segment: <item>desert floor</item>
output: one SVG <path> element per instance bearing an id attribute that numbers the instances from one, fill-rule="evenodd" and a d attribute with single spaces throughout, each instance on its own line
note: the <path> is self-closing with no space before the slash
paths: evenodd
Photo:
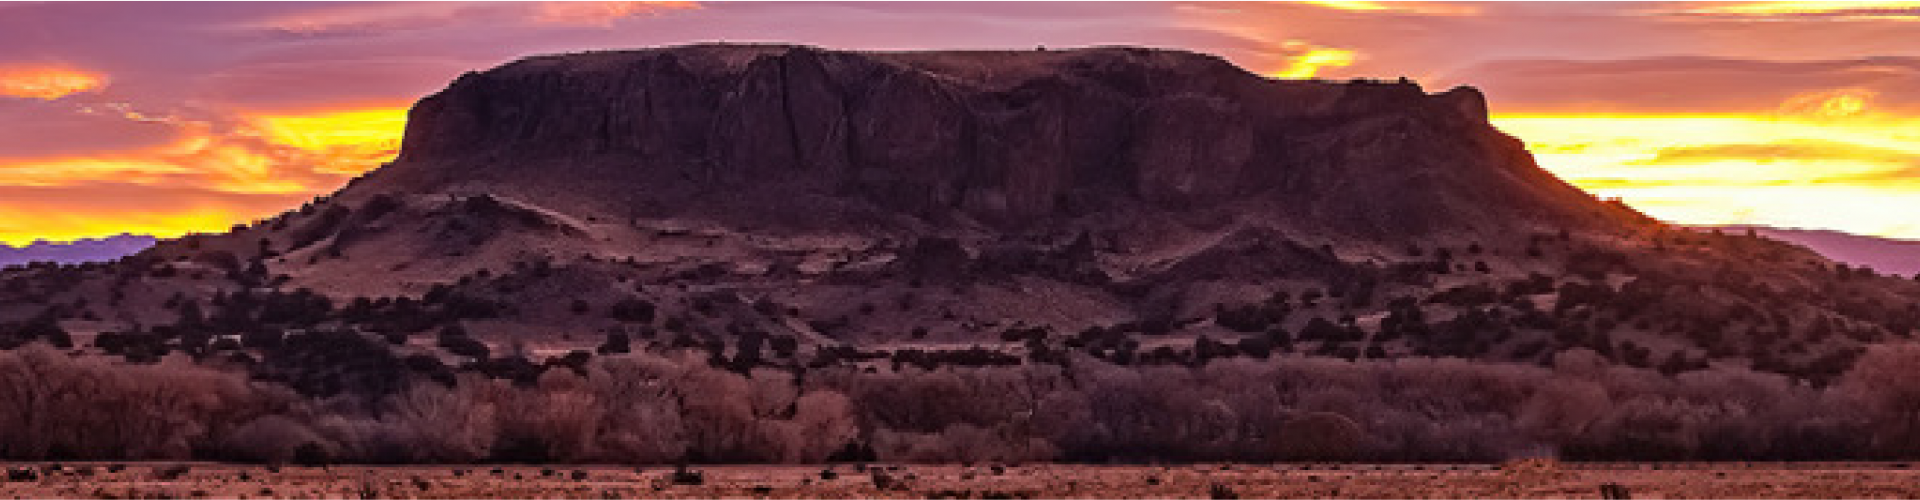
<path id="1" fill-rule="evenodd" d="M 1618 484 L 1634 498 L 1920 498 L 1920 471 L 1899 463 L 1696 463 L 1560 464 L 1531 462 L 1505 465 L 1393 465 L 1225 464 L 1158 466 L 1033 465 L 1006 467 L 978 466 L 712 466 L 692 468 L 695 477 L 676 476 L 672 468 L 595 466 L 339 466 L 327 468 L 212 464 L 9 463 L 0 498 L 828 498 L 1322 498 L 1601 498 L 1603 484 Z"/>

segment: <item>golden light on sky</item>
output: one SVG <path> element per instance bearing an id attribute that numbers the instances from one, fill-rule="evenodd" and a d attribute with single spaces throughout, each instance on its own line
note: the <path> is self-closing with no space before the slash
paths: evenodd
<path id="1" fill-rule="evenodd" d="M 0 164 L 0 176 L 4 176 L 6 185 L 44 187 L 66 185 L 79 181 L 106 178 L 134 184 L 147 184 L 163 182 L 166 176 L 193 173 L 190 167 L 163 160 L 169 154 L 163 151 L 174 147 L 168 147 L 125 155 L 107 155 L 88 157 L 42 159 Z"/>
<path id="2" fill-rule="evenodd" d="M 320 162 L 315 165 L 321 171 L 344 174 L 357 174 L 390 160 L 396 155 L 406 122 L 407 104 L 392 104 L 361 109 L 331 110 L 306 113 L 256 114 L 245 116 L 252 127 L 270 143 L 291 147 L 315 155 Z"/>
<path id="3" fill-rule="evenodd" d="M 1705 6 L 1705 8 L 1694 8 L 1689 12 L 1710 13 L 1809 13 L 1832 12 L 1868 12 L 1868 10 L 1909 10 L 1920 6 L 1911 0 L 1760 0 L 1756 2 L 1740 2 L 1723 6 Z"/>
<path id="4" fill-rule="evenodd" d="M 51 100 L 78 93 L 93 91 L 105 86 L 107 82 L 106 76 L 95 73 L 62 66 L 14 66 L 0 68 L 0 97 L 6 97 Z"/>
<path id="5" fill-rule="evenodd" d="M 197 129 L 171 144 L 129 151 L 76 157 L 46 158 L 0 163 L 0 176 L 6 186 L 52 187 L 86 183 L 106 179 L 119 183 L 141 185 L 166 185 L 184 182 L 229 193 L 252 194 L 306 193 L 318 188 L 277 170 L 276 158 L 268 153 Z"/>
<path id="6" fill-rule="evenodd" d="M 243 204 L 206 201 L 183 206 L 119 209 L 82 204 L 63 210 L 10 200 L 0 205 L 0 227 L 0 244 L 20 245 L 43 239 L 60 240 L 116 234 L 126 232 L 171 237 L 193 232 L 222 230 L 233 224 L 258 219 L 298 205 L 298 200 L 330 191 L 348 179 L 393 159 L 405 125 L 405 105 L 383 105 L 363 108 L 244 114 L 241 126 L 224 132 L 206 123 L 147 115 L 119 108 L 115 113 L 126 117 L 172 124 L 182 132 L 176 140 L 157 146 L 87 155 L 0 161 L 0 188 L 39 188 L 86 187 L 106 179 L 118 184 L 163 188 L 186 185 L 228 196 L 251 196 L 282 200 L 277 204 Z"/>
<path id="7" fill-rule="evenodd" d="M 145 234 L 163 238 L 177 237 L 190 233 L 222 230 L 237 222 L 252 220 L 278 211 L 264 213 L 259 210 L 248 210 L 214 204 L 178 207 L 161 210 L 98 210 L 30 204 L 24 205 L 9 203 L 0 206 L 0 243 L 16 246 L 28 245 L 38 240 L 53 241 L 66 241 L 123 234 Z"/>
<path id="8" fill-rule="evenodd" d="M 1390 10 L 1389 6 L 1380 2 L 1363 0 L 1306 0 L 1301 3 L 1303 3 L 1342 10 L 1369 12 Z"/>
<path id="9" fill-rule="evenodd" d="M 1616 197 L 1657 218 L 1688 224 L 1752 224 L 1839 229 L 1861 234 L 1913 238 L 1920 235 L 1920 170 L 1920 120 L 1872 113 L 1869 94 L 1843 90 L 1796 96 L 1774 114 L 1495 115 L 1494 125 L 1526 141 L 1541 165 L 1570 182 L 1603 197 Z"/>
<path id="10" fill-rule="evenodd" d="M 1286 67 L 1273 73 L 1272 77 L 1297 79 L 1314 78 L 1323 68 L 1334 68 L 1350 66 L 1356 61 L 1358 55 L 1355 51 L 1325 47 L 1314 47 L 1298 41 L 1288 41 L 1283 48 L 1289 51 L 1300 51 L 1288 62 Z"/>
<path id="11" fill-rule="evenodd" d="M 1304 0 L 1299 3 L 1345 11 L 1368 13 L 1402 13 L 1428 15 L 1470 15 L 1478 13 L 1478 9 L 1470 5 L 1455 3 L 1411 1 L 1332 0 L 1331 0 Z"/>

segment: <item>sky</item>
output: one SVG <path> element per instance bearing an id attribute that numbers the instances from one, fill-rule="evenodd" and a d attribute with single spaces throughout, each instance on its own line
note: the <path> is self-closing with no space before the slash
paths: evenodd
<path id="1" fill-rule="evenodd" d="M 1404 2 L 1328 1 L 1289 3 L 713 3 L 673 2 L 391 3 L 0 3 L 0 244 L 136 233 L 168 236 L 218 230 L 290 209 L 393 157 L 409 105 L 459 76 L 529 55 L 707 42 L 788 42 L 849 49 L 961 49 L 1144 45 L 1214 53 L 1270 78 L 1414 78 L 1433 92 L 1473 84 L 1488 94 L 1495 125 L 1527 142 L 1545 168 L 1602 197 L 1620 199 L 1655 217 L 1681 224 L 1763 224 L 1920 239 L 1920 51 L 1920 2 Z"/>

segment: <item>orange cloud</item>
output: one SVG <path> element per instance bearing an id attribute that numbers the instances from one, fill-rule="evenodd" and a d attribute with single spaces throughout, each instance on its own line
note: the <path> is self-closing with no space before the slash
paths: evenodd
<path id="1" fill-rule="evenodd" d="M 310 191 L 318 187 L 311 185 L 301 176 L 280 167 L 282 156 L 239 140 L 214 134 L 204 127 L 190 127 L 183 130 L 182 137 L 171 144 L 131 151 L 111 152 L 75 157 L 26 159 L 0 163 L 0 185 L 45 187 L 70 185 L 104 180 L 137 185 L 195 185 L 230 193 L 280 194 Z"/>
<path id="2" fill-rule="evenodd" d="M 641 15 L 653 15 L 664 11 L 698 9 L 699 3 L 691 1 L 552 1 L 541 3 L 536 19 L 547 24 L 610 26 L 613 21 Z"/>
<path id="3" fill-rule="evenodd" d="M 1358 53 L 1351 50 L 1313 46 L 1297 40 L 1290 40 L 1283 44 L 1282 49 L 1295 54 L 1288 61 L 1286 66 L 1270 74 L 1275 77 L 1300 79 L 1313 78 L 1324 68 L 1333 68 L 1350 66 L 1358 59 Z"/>
<path id="4" fill-rule="evenodd" d="M 1527 142 L 1542 167 L 1599 196 L 1619 198 L 1654 217 L 1685 224 L 1762 224 L 1789 227 L 1819 227 L 1880 236 L 1920 238 L 1920 227 L 1909 214 L 1920 213 L 1920 137 L 1907 132 L 1920 124 L 1920 117 L 1881 114 L 1872 109 L 1872 94 L 1843 89 L 1802 94 L 1787 100 L 1775 112 L 1698 114 L 1500 114 L 1493 117 L 1495 125 Z"/>
<path id="5" fill-rule="evenodd" d="M 1639 165 L 1682 165 L 1726 161 L 1769 163 L 1780 161 L 1823 162 L 1852 162 L 1890 166 L 1892 171 L 1898 173 L 1909 170 L 1908 165 L 1920 166 L 1920 155 L 1913 152 L 1825 141 L 1785 140 L 1778 142 L 1755 144 L 1720 144 L 1697 146 L 1679 146 L 1659 149 L 1653 158 L 1632 162 Z M 1817 177 L 1803 180 L 1812 181 L 1824 180 Z M 1834 177 L 1828 172 L 1828 178 Z"/>
<path id="6" fill-rule="evenodd" d="M 61 66 L 17 66 L 13 67 L 0 67 L 0 97 L 8 97 L 47 100 L 54 100 L 68 95 L 98 90 L 107 84 L 106 76 L 97 73 Z"/>
<path id="7" fill-rule="evenodd" d="M 1920 7 L 1920 2 L 1908 1 L 1833 1 L 1781 1 L 1735 2 L 1698 7 L 1689 10 L 1695 12 L 1706 12 L 1752 14 L 1793 14 L 1839 12 L 1863 10 L 1899 10 Z"/>
<path id="8" fill-rule="evenodd" d="M 1875 91 L 1864 89 L 1839 89 L 1800 94 L 1787 99 L 1780 107 L 1779 112 L 1783 114 L 1832 119 L 1859 116 L 1869 111 L 1871 101 L 1879 94 Z"/>
<path id="9" fill-rule="evenodd" d="M 236 223 L 247 222 L 338 187 L 344 181 L 394 158 L 405 123 L 405 106 L 382 105 L 336 109 L 244 113 L 228 125 L 143 114 L 125 106 L 108 105 L 93 109 L 98 113 L 170 125 L 178 131 L 178 139 L 160 146 L 66 157 L 0 160 L 0 190 L 15 193 L 0 199 L 0 219 L 9 223 L 0 229 L 0 242 L 27 242 L 37 238 L 67 239 L 133 232 L 169 236 L 200 231 L 218 231 Z M 83 193 L 102 192 L 101 182 L 110 182 L 115 193 L 137 199 L 150 198 L 144 211 L 128 207 L 103 209 L 98 197 L 59 198 L 46 197 L 37 203 L 24 199 L 34 193 L 52 191 Z M 175 205 L 164 198 L 172 196 L 194 201 Z M 64 204 L 65 208 L 36 208 Z"/>
<path id="10" fill-rule="evenodd" d="M 297 113 L 253 114 L 245 117 L 251 132 L 271 144 L 293 148 L 307 155 L 317 171 L 347 175 L 357 174 L 392 159 L 396 155 L 406 122 L 407 107 L 403 105 L 388 105 L 364 108 Z"/>
<path id="11" fill-rule="evenodd" d="M 1798 17 L 1833 18 L 1857 20 L 1920 20 L 1920 2 L 1910 1 L 1759 1 L 1755 2 L 1710 2 L 1705 5 L 1665 13 L 1676 13 L 1684 15 L 1749 17 L 1760 18 L 1794 18 Z"/>

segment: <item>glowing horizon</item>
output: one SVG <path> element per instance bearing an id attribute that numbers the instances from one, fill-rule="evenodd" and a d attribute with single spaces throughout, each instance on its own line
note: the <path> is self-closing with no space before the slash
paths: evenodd
<path id="1" fill-rule="evenodd" d="M 1899 132 L 1902 127 L 1798 117 L 1724 114 L 1620 115 L 1498 114 L 1491 118 L 1496 127 L 1523 139 L 1542 167 L 1600 198 L 1618 198 L 1659 219 L 1687 225 L 1759 224 L 1786 227 L 1835 228 L 1856 234 L 1911 238 L 1920 234 L 1920 221 L 1903 220 L 1906 213 L 1920 213 L 1920 199 L 1910 196 L 1920 180 L 1905 180 L 1886 186 L 1846 185 L 1844 181 L 1900 173 L 1900 162 L 1920 157 L 1920 137 Z M 404 123 L 405 108 L 392 107 L 256 116 L 257 133 L 272 143 L 331 158 L 324 165 L 342 175 L 355 176 L 393 158 Z M 40 241 L 61 241 L 126 233 L 173 237 L 189 233 L 215 231 L 277 213 L 201 208 L 187 213 L 83 225 L 71 230 L 28 237 L 0 227 L 0 243 L 17 245 Z M 162 159 L 211 155 L 237 173 L 228 188 L 239 193 L 323 195 L 328 187 L 274 182 L 261 178 L 263 159 L 243 149 L 213 144 L 208 136 L 197 136 L 150 153 Z M 196 171 L 178 160 L 143 162 L 137 154 L 126 158 L 75 159 L 45 164 L 34 170 L 0 168 L 0 173 L 17 183 L 56 185 L 60 178 L 110 175 L 134 180 Z M 1804 212 L 1779 204 L 1780 199 L 1818 199 L 1835 206 L 1868 205 L 1877 216 L 1860 219 L 1856 213 Z M 1746 158 L 1711 155 L 1715 150 L 1751 148 L 1764 144 L 1801 157 Z M 1824 104 L 1820 109 L 1850 108 L 1843 104 Z M 1652 163 L 1663 167 L 1649 172 Z"/>
<path id="2" fill-rule="evenodd" d="M 1894 10 L 1915 10 L 1919 7 L 1909 0 L 1763 0 L 1756 2 L 1749 1 L 1727 6 L 1708 6 L 1685 11 L 1696 13 L 1751 13 L 1751 15 L 1768 15 L 1768 13 L 1837 13 L 1858 12 L 1862 13 L 1887 12 Z"/>
<path id="3" fill-rule="evenodd" d="M 408 106 L 377 105 L 281 112 L 259 112 L 244 115 L 239 123 L 222 130 L 208 123 L 149 117 L 128 110 L 129 115 L 167 123 L 178 122 L 180 134 L 171 142 L 134 150 L 81 156 L 0 161 L 0 186 L 19 188 L 81 186 L 105 178 L 119 184 L 161 187 L 186 183 L 224 195 L 247 197 L 251 201 L 238 204 L 217 199 L 165 210 L 115 210 L 112 215 L 13 207 L 0 200 L 0 220 L 41 221 L 32 227 L 0 224 L 0 243 L 16 246 L 41 241 L 59 242 L 124 234 L 144 234 L 168 239 L 191 233 L 224 231 L 234 224 L 251 222 L 297 207 L 302 200 L 330 192 L 351 178 L 381 165 L 396 156 Z M 260 197 L 285 200 L 281 205 L 259 204 Z"/>

